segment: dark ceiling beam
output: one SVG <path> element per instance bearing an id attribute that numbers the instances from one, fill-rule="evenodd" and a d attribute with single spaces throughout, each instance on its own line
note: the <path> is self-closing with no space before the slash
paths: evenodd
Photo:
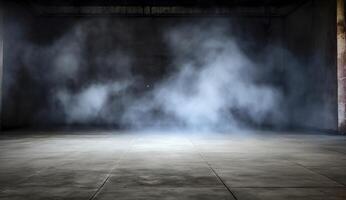
<path id="1" fill-rule="evenodd" d="M 297 4 L 304 0 L 22 0 L 19 2 L 28 2 L 36 5 L 47 6 L 199 6 L 203 7 L 216 6 L 227 6 L 225 7 L 234 6 L 253 7 L 264 6 L 268 6 L 279 7 L 292 5 Z"/>
<path id="2" fill-rule="evenodd" d="M 38 0 L 21 0 L 20 4 L 36 15 L 43 16 L 179 16 L 210 16 L 221 17 L 225 16 L 240 17 L 284 17 L 306 2 L 306 0 L 222 0 L 216 0 L 212 1 L 208 0 L 151 0 L 86 0 L 82 1 L 78 0 L 52 0 L 48 1 Z"/>
<path id="3" fill-rule="evenodd" d="M 295 6 L 285 14 L 285 18 L 286 17 L 294 13 L 300 8 L 304 6 L 306 4 L 312 1 L 313 0 L 304 0 L 302 1 L 298 4 Z"/>
<path id="4" fill-rule="evenodd" d="M 176 6 L 34 6 L 34 12 L 41 16 L 217 16 L 228 16 L 251 17 L 280 17 L 286 14 L 283 9 L 269 7 L 265 6 L 253 7 L 198 7 Z"/>

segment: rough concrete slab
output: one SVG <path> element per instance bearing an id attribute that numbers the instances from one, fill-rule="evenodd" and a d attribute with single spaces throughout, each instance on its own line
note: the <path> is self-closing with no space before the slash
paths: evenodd
<path id="1" fill-rule="evenodd" d="M 345 187 L 346 185 L 346 164 L 345 166 L 323 167 L 309 167 L 309 169 L 319 174 L 323 175 L 344 185 Z"/>
<path id="2" fill-rule="evenodd" d="M 95 191 L 95 189 L 83 188 L 63 186 L 61 187 L 53 187 L 39 186 L 33 187 L 16 187 L 4 189 L 0 192 L 0 199 L 3 200 L 49 200 L 64 199 L 73 200 L 88 199 Z"/>
<path id="3" fill-rule="evenodd" d="M 142 187 L 138 188 L 134 188 L 130 189 L 124 188 L 125 189 L 115 191 L 111 193 L 103 193 L 97 196 L 96 200 L 115 200 L 113 199 L 122 200 L 134 200 L 132 199 L 141 200 L 183 200 L 187 199 L 192 200 L 234 200 L 234 198 L 230 195 L 228 191 L 223 188 L 218 187 L 214 188 L 215 187 L 203 188 L 161 188 L 163 187 L 157 188 L 151 188 Z"/>
<path id="4" fill-rule="evenodd" d="M 303 200 L 342 200 L 346 199 L 346 190 L 341 188 L 335 188 L 337 189 L 331 188 L 235 188 L 234 191 L 238 199 L 245 200 Z"/>
<path id="5" fill-rule="evenodd" d="M 223 169 L 216 169 L 217 172 L 230 187 L 342 187 L 343 185 L 321 175 L 312 172 L 302 167 L 294 165 L 285 165 L 273 163 L 269 165 L 257 165 L 254 163 L 248 162 L 250 163 L 237 164 L 239 165 L 232 167 L 228 166 Z"/>
<path id="6" fill-rule="evenodd" d="M 1 136 L 0 141 L 0 199 L 30 199 L 99 199 L 104 200 L 117 199 L 209 199 L 213 200 L 224 199 L 252 200 L 261 199 L 271 200 L 290 199 L 334 200 L 345 199 L 345 155 L 342 151 L 346 145 L 346 137 L 325 135 L 273 134 L 249 134 L 245 135 L 219 134 L 198 135 L 174 134 L 119 134 L 115 133 L 83 134 L 74 135 L 66 134 L 43 135 L 38 133 L 24 136 Z"/>

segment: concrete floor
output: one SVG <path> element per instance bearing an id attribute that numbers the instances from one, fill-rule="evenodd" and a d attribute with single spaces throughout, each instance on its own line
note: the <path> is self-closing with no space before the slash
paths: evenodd
<path id="1" fill-rule="evenodd" d="M 322 135 L 282 134 L 272 133 L 232 135 L 209 135 L 197 136 L 196 134 L 186 135 L 170 133 L 132 134 L 120 133 L 56 134 L 52 135 L 36 134 L 21 136 L 5 136 L 6 132 L 0 138 L 0 199 L 22 200 L 53 199 L 86 199 L 105 200 L 162 199 L 231 200 L 235 199 L 242 200 L 291 200 L 295 199 L 308 200 L 346 200 L 346 137 Z"/>

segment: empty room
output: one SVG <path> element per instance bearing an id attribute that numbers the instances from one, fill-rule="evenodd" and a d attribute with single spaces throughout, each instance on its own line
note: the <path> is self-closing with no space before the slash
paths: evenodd
<path id="1" fill-rule="evenodd" d="M 88 0 L 13 0 L 0 2 L 0 200 L 346 200 L 346 41 L 345 0 Z"/>

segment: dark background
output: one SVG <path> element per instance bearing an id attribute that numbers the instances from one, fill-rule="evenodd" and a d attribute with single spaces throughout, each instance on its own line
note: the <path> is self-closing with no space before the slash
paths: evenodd
<path id="1" fill-rule="evenodd" d="M 153 86 L 172 72 L 172 53 L 162 37 L 165 30 L 176 26 L 202 23 L 217 24 L 221 22 L 232 27 L 232 35 L 239 43 L 243 51 L 255 61 L 262 59 L 267 55 L 275 57 L 275 69 L 267 72 L 263 69 L 267 82 L 283 90 L 287 100 L 282 110 L 289 123 L 282 124 L 282 128 L 307 128 L 337 130 L 336 55 L 335 1 L 311 0 L 309 1 L 212 1 L 143 1 L 65 1 L 30 1 L 5 5 L 4 70 L 3 81 L 2 128 L 51 128 L 71 126 L 86 127 L 93 126 L 123 128 L 123 123 L 116 120 L 109 121 L 97 118 L 91 121 L 69 123 L 66 119 L 66 113 L 51 97 L 58 87 L 65 87 L 72 91 L 77 91 L 90 81 L 121 79 L 130 73 L 136 77 L 136 84 L 128 90 L 134 97 L 143 95 L 148 89 L 147 85 Z M 78 72 L 78 78 L 72 77 L 52 78 L 49 62 L 52 56 L 43 50 L 36 50 L 31 47 L 48 47 L 71 30 L 77 24 L 90 23 L 83 53 L 86 58 Z M 208 13 L 162 14 L 85 13 L 65 12 L 60 11 L 65 6 L 103 6 L 120 6 L 185 6 L 189 8 L 197 8 L 207 9 Z M 131 63 L 124 63 L 117 69 L 104 69 L 105 65 L 99 66 L 97 57 L 107 56 L 111 49 L 119 48 L 131 56 Z M 212 8 L 226 8 L 233 11 L 226 14 L 220 14 L 209 11 Z M 290 52 L 290 56 L 280 52 L 273 52 L 272 45 L 281 47 Z M 256 126 L 263 127 L 271 126 L 270 120 Z M 290 73 L 293 62 L 295 67 L 293 75 Z M 29 50 L 37 53 L 29 53 L 30 58 L 26 58 Z M 122 107 L 116 111 L 122 113 Z M 107 24 L 101 26 L 102 21 Z"/>

